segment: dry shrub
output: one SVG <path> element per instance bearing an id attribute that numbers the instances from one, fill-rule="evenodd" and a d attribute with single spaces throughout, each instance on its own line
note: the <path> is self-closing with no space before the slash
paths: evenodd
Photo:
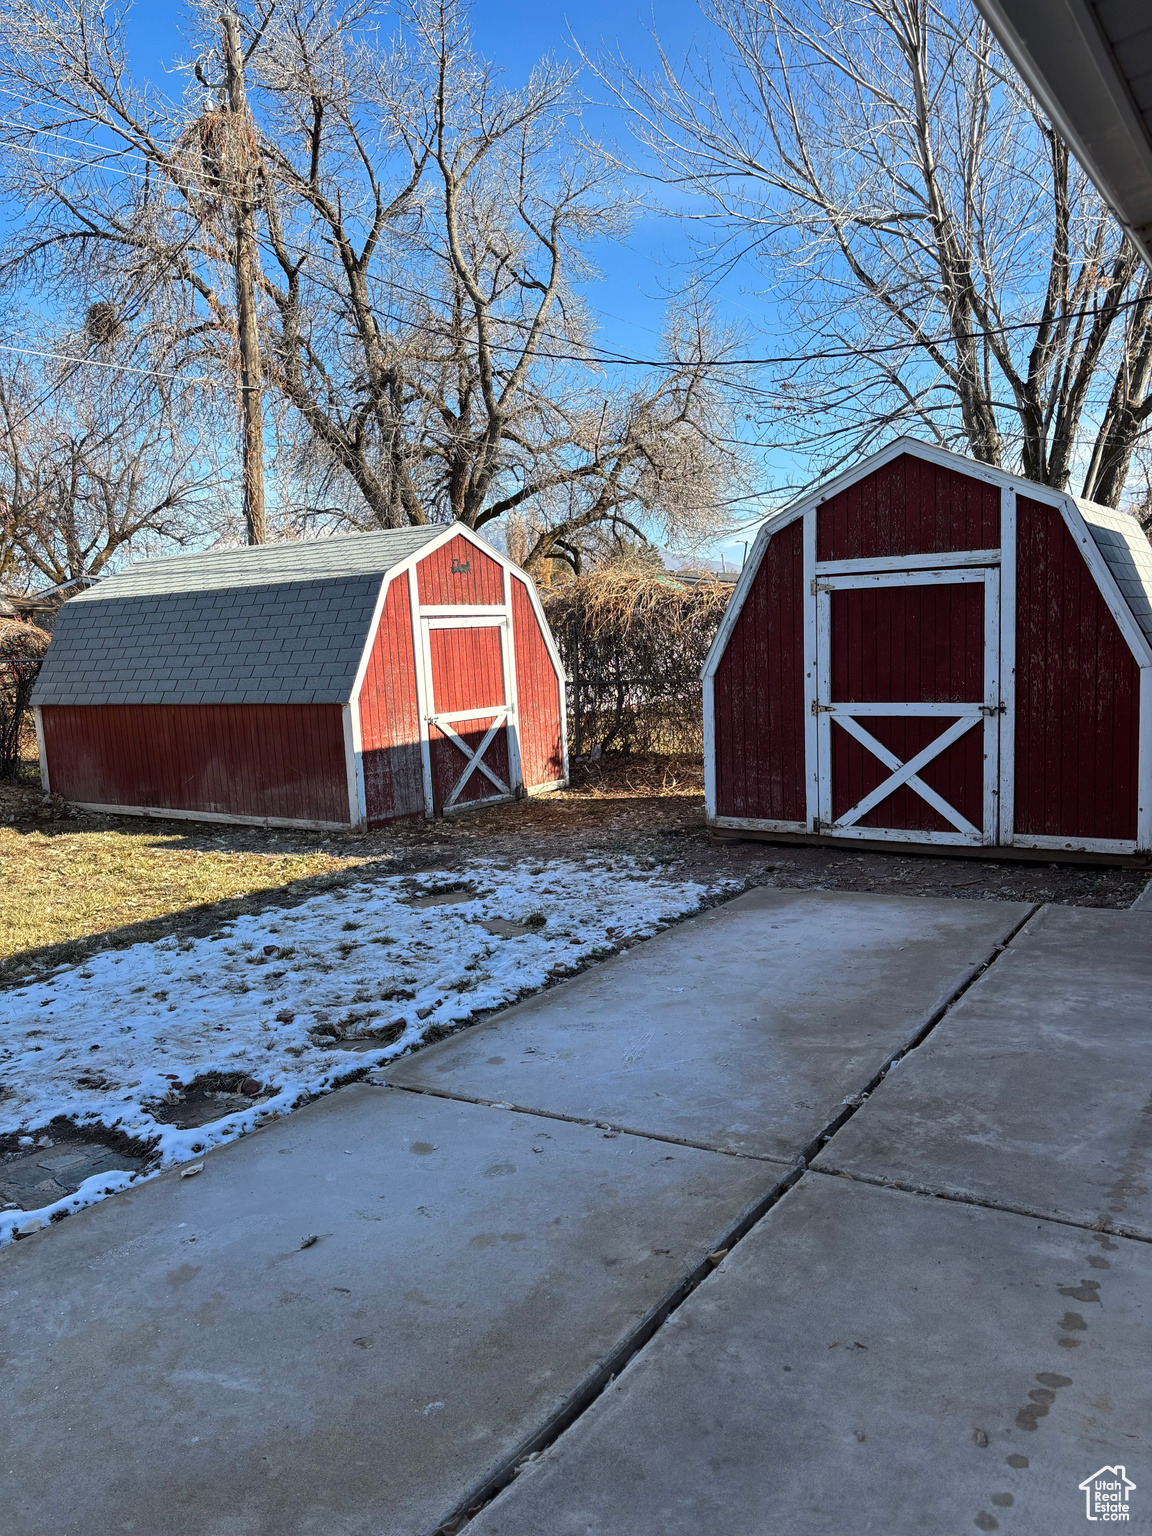
<path id="1" fill-rule="evenodd" d="M 14 778 L 18 771 L 22 744 L 30 729 L 28 703 L 42 660 L 50 641 L 50 635 L 36 626 L 19 620 L 0 618 L 0 779 Z"/>
<path id="2" fill-rule="evenodd" d="M 569 719 L 572 756 L 608 752 L 692 753 L 702 750 L 701 668 L 731 595 L 731 587 L 709 580 L 688 587 L 666 573 L 609 568 L 581 576 L 542 594 L 545 610 L 569 675 Z"/>

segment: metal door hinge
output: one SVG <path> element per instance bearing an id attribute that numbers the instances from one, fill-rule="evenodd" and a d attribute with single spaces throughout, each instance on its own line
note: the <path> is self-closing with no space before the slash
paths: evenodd
<path id="1" fill-rule="evenodd" d="M 813 700 L 811 704 L 811 713 L 815 716 L 822 712 L 831 712 L 832 706 L 828 704 L 823 704 Z"/>

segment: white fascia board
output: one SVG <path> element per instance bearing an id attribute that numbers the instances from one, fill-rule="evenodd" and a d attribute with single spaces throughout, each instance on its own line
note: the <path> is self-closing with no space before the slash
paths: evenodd
<path id="1" fill-rule="evenodd" d="M 701 669 L 701 679 L 705 680 L 714 676 L 748 594 L 755 580 L 767 546 L 774 534 L 801 516 L 812 498 L 808 497 L 802 502 L 796 502 L 767 519 L 760 529 L 727 605 L 719 628 Z"/>
<path id="2" fill-rule="evenodd" d="M 1140 631 L 1072 495 L 911 437 L 901 437 L 832 479 L 817 486 L 772 516 L 762 527 L 701 673 L 712 676 L 725 648 L 767 544 L 773 534 L 812 507 L 818 506 L 905 453 L 1058 509 L 1077 542 L 1102 593 L 1140 665 L 1152 665 L 1152 650 Z"/>
<path id="3" fill-rule="evenodd" d="M 566 785 L 569 781 L 570 771 L 567 730 L 567 676 L 533 579 L 527 572 L 510 560 L 505 562 L 506 580 L 520 580 L 526 589 L 530 604 L 545 644 L 554 671 L 557 689 L 562 751 L 562 783 Z M 512 618 L 513 647 L 515 643 L 515 626 Z M 512 607 L 509 601 L 509 614 L 511 619 Z"/>
<path id="4" fill-rule="evenodd" d="M 393 578 L 414 568 L 431 553 L 440 548 L 459 532 L 467 532 L 462 524 L 452 523 L 444 527 L 440 534 L 435 536 L 417 550 L 395 565 L 388 568 L 388 577 Z"/>
<path id="5" fill-rule="evenodd" d="M 358 713 L 359 697 L 375 643 L 393 573 L 389 571 L 382 579 L 369 628 L 366 642 L 361 655 L 347 702 Z"/>
<path id="6" fill-rule="evenodd" d="M 1142 668 L 1152 666 L 1152 649 L 1136 620 L 1075 499 L 1065 493 L 1051 493 L 1055 499 L 1051 504 L 1058 506 L 1066 526 L 1078 546 L 1098 589 L 1105 600 L 1138 665 Z"/>
<path id="7" fill-rule="evenodd" d="M 531 606 L 536 617 L 559 682 L 562 686 L 566 681 L 566 675 L 561 658 L 543 609 L 534 580 L 527 572 L 513 562 L 509 562 L 508 567 L 512 577 L 521 581 L 526 587 Z"/>

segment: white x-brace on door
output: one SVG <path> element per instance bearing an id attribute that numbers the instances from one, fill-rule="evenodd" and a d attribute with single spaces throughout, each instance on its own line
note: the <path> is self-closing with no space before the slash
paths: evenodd
<path id="1" fill-rule="evenodd" d="M 994 843 L 998 835 L 998 760 L 1001 705 L 999 673 L 999 570 L 993 567 L 933 569 L 895 569 L 816 575 L 816 609 L 819 830 L 844 837 L 957 845 Z"/>

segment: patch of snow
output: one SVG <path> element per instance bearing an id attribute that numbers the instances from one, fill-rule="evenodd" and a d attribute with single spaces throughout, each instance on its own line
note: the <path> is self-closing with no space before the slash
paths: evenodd
<path id="1" fill-rule="evenodd" d="M 740 888 L 734 880 L 703 884 L 667 879 L 623 858 L 594 863 L 556 861 L 545 869 L 525 863 L 509 869 L 479 864 L 454 875 L 391 876 L 318 895 L 295 907 L 238 917 L 212 937 L 183 941 L 172 938 L 95 955 L 38 983 L 0 994 L 0 1078 L 8 1092 L 0 1106 L 0 1134 L 38 1131 L 59 1115 L 94 1134 L 108 1127 L 149 1145 L 157 1161 L 147 1172 L 94 1174 L 76 1192 L 38 1210 L 0 1213 L 0 1244 L 35 1215 L 45 1224 L 229 1141 L 421 1043 L 429 1029 L 450 1028 L 517 999 L 700 908 L 708 897 Z M 261 1084 L 259 1101 L 206 1125 L 181 1130 L 152 1114 L 205 1074 L 242 1075 Z M 469 887 L 454 904 L 413 907 L 409 899 L 459 885 Z M 492 936 L 482 925 L 496 918 L 529 924 L 530 931 L 511 937 Z M 392 1044 L 349 1050 L 353 1039 L 397 1029 Z M 345 1040 L 324 1044 L 324 1029 L 342 1032 Z"/>

